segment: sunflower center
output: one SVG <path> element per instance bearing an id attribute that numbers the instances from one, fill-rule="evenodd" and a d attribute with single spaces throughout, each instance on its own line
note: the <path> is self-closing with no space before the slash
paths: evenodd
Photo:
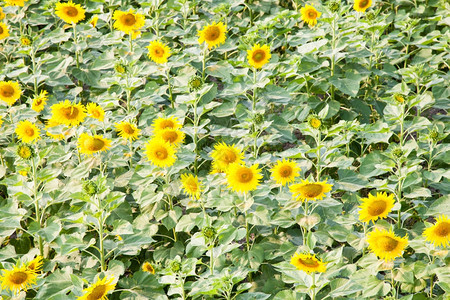
<path id="1" fill-rule="evenodd" d="M 360 0 L 359 6 L 362 8 L 366 7 L 368 5 L 369 1 L 367 0 L 362 0 L 361 2 Z"/>
<path id="2" fill-rule="evenodd" d="M 134 130 L 129 124 L 127 124 L 123 127 L 123 131 L 126 133 L 132 135 L 130 134 L 134 134 L 135 131 Z"/>
<path id="3" fill-rule="evenodd" d="M 178 136 L 178 134 L 176 132 L 172 131 L 167 131 L 169 132 L 165 132 L 163 137 L 165 141 L 170 142 L 168 143 L 173 143 L 177 140 Z"/>
<path id="4" fill-rule="evenodd" d="M 450 223 L 446 222 L 443 222 L 438 225 L 435 230 L 435 234 L 441 237 L 446 237 L 450 232 Z"/>
<path id="5" fill-rule="evenodd" d="M 167 149 L 163 148 L 165 147 L 161 147 L 159 148 L 155 151 L 155 155 L 158 159 L 162 160 L 167 158 L 168 157 L 168 153 Z"/>
<path id="6" fill-rule="evenodd" d="M 175 126 L 175 125 L 173 121 L 169 120 L 166 120 L 162 121 L 160 125 L 161 129 L 170 128 L 176 127 Z"/>
<path id="7" fill-rule="evenodd" d="M 253 177 L 253 173 L 248 169 L 247 168 L 245 169 L 240 170 L 238 174 L 239 180 L 242 183 L 246 183 L 251 181 Z"/>
<path id="8" fill-rule="evenodd" d="M 72 7 L 67 7 L 66 10 L 66 14 L 71 17 L 74 17 L 78 15 L 78 10 L 76 8 Z"/>
<path id="9" fill-rule="evenodd" d="M 96 287 L 95 287 L 89 295 L 88 294 L 87 300 L 97 300 L 101 299 L 105 296 L 106 290 L 106 286 L 104 285 L 100 285 Z"/>
<path id="10" fill-rule="evenodd" d="M 0 34 L 3 34 L 4 31 L 2 26 L 0 26 Z"/>
<path id="11" fill-rule="evenodd" d="M 309 258 L 303 259 L 299 258 L 299 263 L 308 267 L 314 268 L 319 266 L 319 264 L 316 260 Z"/>
<path id="12" fill-rule="evenodd" d="M 321 125 L 321 121 L 317 119 L 312 119 L 311 121 L 311 125 L 313 128 L 317 128 Z"/>
<path id="13" fill-rule="evenodd" d="M 293 171 L 291 166 L 285 165 L 287 166 L 282 166 L 279 171 L 279 172 L 282 178 L 283 177 L 290 177 L 292 175 L 292 171 Z"/>
<path id="14" fill-rule="evenodd" d="M 379 215 L 385 211 L 386 207 L 386 202 L 382 200 L 376 200 L 369 205 L 368 210 L 368 211 L 371 216 L 375 216 Z"/>
<path id="15" fill-rule="evenodd" d="M 322 193 L 322 186 L 319 184 L 311 183 L 313 184 L 306 184 L 303 188 L 303 192 L 306 197 L 310 198 L 314 198 L 318 196 Z"/>
<path id="16" fill-rule="evenodd" d="M 79 113 L 78 108 L 74 107 L 66 107 L 68 108 L 63 108 L 62 111 L 64 115 L 67 119 L 76 119 Z"/>
<path id="17" fill-rule="evenodd" d="M 133 26 L 136 22 L 135 16 L 132 14 L 125 14 L 124 16 L 123 14 L 122 20 L 121 18 L 122 23 L 126 25 L 127 26 Z"/>
<path id="18" fill-rule="evenodd" d="M 20 285 L 27 281 L 28 277 L 27 273 L 18 271 L 20 272 L 15 272 L 9 277 L 10 281 L 17 285 Z"/>
<path id="19" fill-rule="evenodd" d="M 153 267 L 149 264 L 144 266 L 145 270 L 146 271 L 151 273 L 155 272 L 154 271 Z"/>
<path id="20" fill-rule="evenodd" d="M 266 55 L 265 56 L 265 52 L 262 50 L 256 50 L 253 54 L 253 56 L 252 57 L 255 62 L 260 62 L 264 60 Z"/>
<path id="21" fill-rule="evenodd" d="M 25 134 L 30 137 L 34 135 L 34 130 L 31 128 L 26 128 L 25 130 Z"/>
<path id="22" fill-rule="evenodd" d="M 103 140 L 96 138 L 89 138 L 91 139 L 88 139 L 84 142 L 84 146 L 90 151 L 97 151 L 101 150 L 104 146 L 105 144 Z"/>
<path id="23" fill-rule="evenodd" d="M 237 158 L 235 153 L 231 151 L 227 150 L 223 153 L 223 154 L 221 158 L 225 163 L 229 164 L 235 162 L 236 158 Z"/>
<path id="24" fill-rule="evenodd" d="M 96 118 L 100 117 L 100 112 L 98 110 L 94 110 L 93 112 L 92 110 L 92 115 Z"/>
<path id="25" fill-rule="evenodd" d="M 311 19 L 315 19 L 317 18 L 317 14 L 314 10 L 310 10 L 308 13 L 308 17 Z"/>
<path id="26" fill-rule="evenodd" d="M 155 47 L 154 52 L 155 55 L 159 57 L 162 57 L 164 54 L 164 49 L 163 49 L 160 47 Z"/>
<path id="27" fill-rule="evenodd" d="M 6 97 L 10 97 L 13 96 L 14 92 L 15 91 L 13 87 L 9 85 L 8 85 L 1 87 L 1 92 L 2 96 Z"/>
<path id="28" fill-rule="evenodd" d="M 220 35 L 220 31 L 219 27 L 215 26 L 211 26 L 207 31 L 205 35 L 205 39 L 209 41 L 213 41 L 217 39 Z"/>
<path id="29" fill-rule="evenodd" d="M 35 101 L 35 105 L 39 106 L 40 105 L 42 104 L 42 99 L 41 98 L 37 98 Z"/>
<path id="30" fill-rule="evenodd" d="M 382 236 L 378 238 L 378 243 L 379 247 L 383 249 L 385 251 L 391 251 L 395 249 L 399 243 L 398 241 L 390 237 L 386 236 Z"/>

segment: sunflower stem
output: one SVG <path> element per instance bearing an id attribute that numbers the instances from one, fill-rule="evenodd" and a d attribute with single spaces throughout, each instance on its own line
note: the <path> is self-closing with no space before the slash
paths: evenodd
<path id="1" fill-rule="evenodd" d="M 32 63 L 32 68 L 34 80 L 34 93 L 37 98 L 38 94 L 38 86 L 36 74 L 36 67 L 35 54 L 35 49 L 32 45 L 32 48 L 30 52 L 30 55 Z"/>
<path id="2" fill-rule="evenodd" d="M 210 246 L 210 274 L 213 275 L 214 273 L 214 259 L 213 250 L 214 246 L 213 242 Z"/>
<path id="3" fill-rule="evenodd" d="M 198 139 L 197 130 L 198 132 L 199 119 L 200 119 L 197 112 L 197 106 L 200 99 L 200 97 L 196 97 L 196 98 L 193 104 L 194 122 L 194 126 L 193 131 L 194 129 L 193 137 L 195 149 L 194 171 L 196 177 L 198 174 L 198 155 L 199 157 L 198 148 Z"/>
<path id="4" fill-rule="evenodd" d="M 321 144 L 321 134 L 319 130 L 316 139 L 317 148 L 316 151 L 317 160 L 316 169 L 316 173 L 317 181 L 320 181 L 321 169 L 320 165 L 321 161 L 321 156 L 320 152 Z"/>
<path id="5" fill-rule="evenodd" d="M 132 38 L 132 34 L 131 32 L 127 35 L 129 35 L 129 42 L 130 50 L 130 54 L 133 53 L 133 45 Z"/>
<path id="6" fill-rule="evenodd" d="M 166 76 L 168 85 L 169 95 L 169 99 L 171 103 L 171 108 L 174 109 L 174 104 L 173 93 L 173 89 L 170 82 L 170 67 L 168 67 L 166 72 Z"/>
<path id="7" fill-rule="evenodd" d="M 36 221 L 41 229 L 42 226 L 41 223 L 41 217 L 39 203 L 37 195 L 37 170 L 34 156 L 32 159 L 33 185 L 33 194 L 35 202 L 35 205 Z M 39 247 L 39 251 L 41 256 L 44 257 L 43 245 L 43 241 L 41 236 L 39 234 L 38 239 Z M 38 152 L 37 155 L 39 155 Z"/>
<path id="8" fill-rule="evenodd" d="M 73 38 L 75 46 L 76 65 L 78 69 L 80 66 L 79 58 L 78 47 L 78 41 L 77 36 L 76 25 L 77 24 L 73 23 Z"/>
<path id="9" fill-rule="evenodd" d="M 253 68 L 253 83 L 252 102 L 252 109 L 253 119 L 254 133 L 253 131 L 254 139 L 254 143 L 253 147 L 254 157 L 256 158 L 258 153 L 257 140 L 259 135 L 257 131 L 257 126 L 255 116 L 256 118 L 256 92 L 257 94 L 256 79 L 257 72 L 256 68 Z"/>
<path id="10" fill-rule="evenodd" d="M 337 16 L 335 15 L 333 15 L 332 28 L 332 47 L 331 66 L 330 70 L 331 76 L 332 77 L 333 77 L 335 72 L 335 58 L 336 38 L 336 20 Z M 334 100 L 335 98 L 335 90 L 334 85 L 331 85 L 330 89 L 331 99 Z"/>
<path id="11" fill-rule="evenodd" d="M 206 45 L 202 46 L 204 47 L 202 53 L 203 51 L 202 66 L 202 81 L 205 82 L 205 78 L 206 62 L 207 47 Z"/>
<path id="12" fill-rule="evenodd" d="M 173 209 L 173 200 L 172 198 L 168 193 L 167 196 L 169 204 L 169 211 L 172 211 Z M 165 178 L 165 179 L 167 186 L 169 185 L 170 181 L 170 177 L 168 173 L 168 171 Z M 175 242 L 177 241 L 177 237 L 175 227 L 174 227 L 172 231 L 173 231 L 174 241 Z"/>
<path id="13" fill-rule="evenodd" d="M 104 237 L 103 218 L 103 212 L 101 206 L 101 199 L 97 196 L 99 195 L 95 195 L 95 199 L 96 199 L 98 203 L 98 207 L 100 214 L 98 217 L 99 228 L 98 231 L 99 235 L 100 253 L 100 260 L 101 270 L 102 272 L 106 270 L 105 268 L 105 264 L 104 245 Z"/>
<path id="14" fill-rule="evenodd" d="M 246 235 L 246 245 L 247 251 L 250 251 L 250 234 L 248 220 L 247 211 L 245 211 L 244 214 L 245 219 Z M 248 193 L 244 192 L 244 203 L 248 202 L 247 201 L 247 194 Z"/>
<path id="15" fill-rule="evenodd" d="M 391 288 L 392 294 L 395 299 L 398 299 L 398 296 L 396 292 L 394 277 L 394 268 L 392 268 L 391 271 Z"/>
<path id="16" fill-rule="evenodd" d="M 312 287 L 312 292 L 311 299 L 314 300 L 315 300 L 316 296 L 315 288 L 316 288 L 315 272 L 313 272 L 312 275 L 312 284 L 311 289 Z"/>

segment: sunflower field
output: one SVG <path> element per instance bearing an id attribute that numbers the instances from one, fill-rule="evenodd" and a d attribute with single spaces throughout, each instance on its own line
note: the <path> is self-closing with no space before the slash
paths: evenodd
<path id="1" fill-rule="evenodd" d="M 86 300 L 143 299 L 311 300 L 326 299 L 450 299 L 450 130 L 450 45 L 450 3 L 446 0 L 311 0 L 154 0 L 144 1 L 122 0 L 0 0 L 0 299 Z"/>

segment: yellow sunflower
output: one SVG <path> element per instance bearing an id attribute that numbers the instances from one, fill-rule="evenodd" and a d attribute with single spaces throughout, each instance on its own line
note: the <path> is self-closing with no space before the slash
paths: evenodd
<path id="1" fill-rule="evenodd" d="M 261 68 L 266 64 L 268 63 L 271 57 L 270 48 L 270 47 L 266 45 L 260 46 L 259 44 L 255 44 L 251 50 L 247 50 L 247 58 L 249 62 L 250 65 L 255 68 Z"/>
<path id="2" fill-rule="evenodd" d="M 141 31 L 136 30 L 132 32 L 131 35 L 131 39 L 134 40 L 141 36 Z"/>
<path id="3" fill-rule="evenodd" d="M 308 123 L 312 128 L 317 129 L 322 125 L 322 121 L 319 118 L 315 117 L 311 117 L 310 119 L 309 117 Z"/>
<path id="4" fill-rule="evenodd" d="M 180 178 L 181 178 L 182 185 L 185 192 L 194 199 L 199 199 L 202 190 L 201 188 L 201 184 L 198 179 L 198 177 L 191 174 L 187 175 L 188 174 L 182 174 Z"/>
<path id="5" fill-rule="evenodd" d="M 301 179 L 301 183 L 291 185 L 289 188 L 292 193 L 295 200 L 304 202 L 309 200 L 314 201 L 323 199 L 326 193 L 330 192 L 332 189 L 332 184 L 327 184 L 327 180 L 319 182 L 311 182 L 307 179 L 305 180 Z"/>
<path id="6" fill-rule="evenodd" d="M 131 34 L 136 31 L 137 31 L 144 26 L 145 22 L 145 17 L 142 15 L 138 13 L 134 14 L 134 10 L 131 9 L 127 12 L 119 11 L 115 11 L 113 17 L 114 21 L 115 19 L 114 28 L 115 28 L 127 34 Z"/>
<path id="7" fill-rule="evenodd" d="M 442 247 L 450 245 L 450 222 L 449 218 L 445 215 L 441 215 L 437 220 L 437 222 L 432 226 L 426 229 L 423 234 L 426 238 L 426 240 L 432 243 L 436 246 L 442 246 Z"/>
<path id="8" fill-rule="evenodd" d="M 48 100 L 47 91 L 43 90 L 44 91 L 41 91 L 39 95 L 33 99 L 32 104 L 32 109 L 37 112 L 41 112 L 44 108 Z"/>
<path id="9" fill-rule="evenodd" d="M 157 133 L 159 131 L 166 129 L 180 129 L 182 126 L 182 124 L 178 121 L 176 117 L 168 117 L 166 118 L 158 118 L 153 121 L 152 126 L 155 133 Z"/>
<path id="10" fill-rule="evenodd" d="M 276 182 L 278 184 L 284 185 L 291 182 L 295 180 L 296 179 L 294 178 L 299 176 L 300 167 L 298 167 L 297 163 L 291 160 L 290 160 L 282 159 L 284 160 L 279 160 L 277 161 L 275 166 L 271 169 L 272 175 L 272 177 Z"/>
<path id="11" fill-rule="evenodd" d="M 229 166 L 226 174 L 227 178 L 228 185 L 233 191 L 240 192 L 246 192 L 254 190 L 258 187 L 259 181 L 262 177 L 261 173 L 261 169 L 259 169 L 257 164 L 250 167 L 247 167 L 238 163 L 234 163 Z"/>
<path id="12" fill-rule="evenodd" d="M 20 97 L 22 93 L 18 82 L 8 81 L 9 82 L 4 81 L 0 81 L 0 100 L 4 101 L 5 102 L 9 105 L 13 105 Z M 1 28 L 1 23 L 0 26 Z"/>
<path id="13" fill-rule="evenodd" d="M 66 3 L 61 3 L 61 2 L 56 4 L 55 12 L 57 16 L 67 23 L 71 24 L 74 23 L 76 24 L 80 21 L 85 19 L 85 9 L 80 6 L 82 5 L 76 4 L 75 4 L 71 1 L 70 1 Z"/>
<path id="14" fill-rule="evenodd" d="M 82 133 L 78 139 L 78 146 L 80 153 L 86 154 L 87 155 L 91 155 L 98 152 L 106 151 L 111 145 L 111 140 L 107 139 L 100 135 L 96 135 L 92 136 L 86 133 Z"/>
<path id="15" fill-rule="evenodd" d="M 27 120 L 23 121 L 20 121 L 15 130 L 15 132 L 22 141 L 22 142 L 27 143 L 33 143 L 39 139 L 39 137 L 40 129 L 34 124 Z"/>
<path id="16" fill-rule="evenodd" d="M 357 11 L 360 12 L 364 13 L 366 9 L 370 7 L 372 4 L 372 0 L 355 0 L 353 8 Z"/>
<path id="17" fill-rule="evenodd" d="M 97 24 L 98 20 L 98 15 L 94 15 L 89 23 L 93 28 L 95 28 Z"/>
<path id="18" fill-rule="evenodd" d="M 105 113 L 102 107 L 95 103 L 88 103 L 86 107 L 87 111 L 90 116 L 91 117 L 100 121 L 103 121 Z"/>
<path id="19" fill-rule="evenodd" d="M 153 266 L 148 262 L 145 262 L 142 267 L 142 270 L 145 272 L 152 273 L 150 274 L 155 274 L 155 270 Z"/>
<path id="20" fill-rule="evenodd" d="M 25 291 L 29 288 L 36 283 L 37 276 L 35 272 L 27 269 L 26 266 L 19 267 L 15 266 L 12 270 L 2 270 L 3 274 L 0 276 L 0 280 L 2 289 L 7 289 L 11 290 L 14 294 L 18 294 L 21 290 Z"/>
<path id="21" fill-rule="evenodd" d="M 244 157 L 244 154 L 234 144 L 230 146 L 223 143 L 218 143 L 214 145 L 214 150 L 212 151 L 210 156 L 213 158 L 213 163 L 212 165 L 213 169 L 218 170 L 221 172 L 226 172 L 230 164 L 235 163 L 241 163 Z"/>
<path id="22" fill-rule="evenodd" d="M 321 260 L 316 258 L 315 255 L 307 254 L 303 254 L 295 253 L 291 258 L 291 259 L 290 263 L 296 267 L 297 269 L 305 272 L 309 274 L 309 273 L 314 272 L 318 272 L 322 273 L 326 271 L 326 264 L 328 264 L 321 261 Z"/>
<path id="23" fill-rule="evenodd" d="M 170 143 L 175 148 L 182 144 L 185 138 L 185 134 L 181 131 L 176 129 L 167 128 L 162 130 L 157 131 L 155 136 L 164 140 L 165 141 Z"/>
<path id="24" fill-rule="evenodd" d="M 67 126 L 76 126 L 83 122 L 86 116 L 86 108 L 82 104 L 78 103 L 72 103 L 68 100 L 64 100 L 66 101 L 55 104 L 51 106 L 52 114 L 52 119 L 59 124 L 63 124 Z"/>
<path id="25" fill-rule="evenodd" d="M 369 233 L 367 237 L 367 241 L 369 244 L 369 249 L 378 257 L 387 261 L 393 260 L 397 257 L 402 256 L 402 252 L 403 252 L 408 243 L 407 236 L 403 237 L 399 237 L 394 234 L 392 230 L 388 231 L 383 229 L 383 230 L 376 229 Z"/>
<path id="26" fill-rule="evenodd" d="M 2 22 L 0 22 L 0 40 L 2 40 L 9 36 L 9 32 L 8 28 L 6 24 Z"/>
<path id="27" fill-rule="evenodd" d="M 57 122 L 53 119 L 49 119 L 45 128 L 47 136 L 51 137 L 53 139 L 57 140 L 61 140 L 65 138 L 65 135 L 63 134 L 55 134 L 48 131 L 49 128 L 55 127 L 62 124 Z"/>
<path id="28" fill-rule="evenodd" d="M 25 37 L 21 37 L 20 40 L 20 44 L 23 46 L 30 46 L 32 42 L 31 41 L 29 38 Z"/>
<path id="29" fill-rule="evenodd" d="M 175 150 L 171 145 L 171 144 L 161 139 L 155 138 L 151 140 L 146 144 L 146 154 L 150 162 L 154 165 L 162 168 L 165 167 L 169 167 L 173 165 L 176 161 Z"/>
<path id="30" fill-rule="evenodd" d="M 387 195 L 384 191 L 383 193 L 379 193 L 375 196 L 371 194 L 369 194 L 368 198 L 361 198 L 362 205 L 358 207 L 362 209 L 359 213 L 359 219 L 363 222 L 368 222 L 372 221 L 375 222 L 378 218 L 383 219 L 381 218 L 386 218 L 388 214 L 392 209 L 394 205 L 395 200 L 394 199 L 394 194 Z"/>
<path id="31" fill-rule="evenodd" d="M 300 13 L 301 11 L 302 20 L 307 23 L 310 27 L 314 27 L 317 23 L 317 17 L 318 19 L 321 15 L 321 12 L 318 12 L 313 6 L 309 5 L 305 5 L 305 7 L 301 8 Z"/>
<path id="32" fill-rule="evenodd" d="M 155 41 L 150 42 L 149 46 L 145 47 L 148 49 L 148 57 L 153 61 L 159 64 L 162 64 L 167 62 L 169 57 L 171 56 L 170 49 L 169 47 L 160 41 L 159 40 L 155 40 Z"/>
<path id="33" fill-rule="evenodd" d="M 0 20 L 3 20 L 5 17 L 5 13 L 3 11 L 2 7 L 0 7 Z"/>
<path id="34" fill-rule="evenodd" d="M 40 271 L 43 265 L 43 257 L 39 255 L 38 256 L 27 264 L 26 265 L 26 269 L 28 270 L 36 273 Z"/>
<path id="35" fill-rule="evenodd" d="M 226 39 L 226 35 L 225 35 L 227 30 L 225 25 L 221 22 L 218 23 L 214 22 L 212 24 L 208 25 L 206 25 L 203 29 L 198 32 L 199 37 L 198 41 L 200 45 L 204 42 L 208 43 L 207 44 L 209 49 L 216 47 L 224 43 Z"/>
<path id="36" fill-rule="evenodd" d="M 137 126 L 136 125 L 126 121 L 123 121 L 119 123 L 115 123 L 116 129 L 118 133 L 118 135 L 125 139 L 132 141 L 136 139 L 137 139 L 140 134 L 141 130 L 137 128 Z"/>
<path id="37" fill-rule="evenodd" d="M 107 296 L 108 292 L 115 290 L 115 286 L 117 284 L 113 284 L 114 278 L 112 277 L 108 279 L 107 277 L 102 278 L 104 279 L 98 280 L 97 278 L 97 280 L 94 284 L 83 290 L 84 293 L 83 296 L 76 298 L 79 300 L 108 300 Z"/>
<path id="38" fill-rule="evenodd" d="M 1 125 L 3 124 L 2 116 L 0 116 L 0 127 L 1 129 Z"/>
<path id="39" fill-rule="evenodd" d="M 28 0 L 5 0 L 5 6 L 18 6 L 23 7 Z"/>

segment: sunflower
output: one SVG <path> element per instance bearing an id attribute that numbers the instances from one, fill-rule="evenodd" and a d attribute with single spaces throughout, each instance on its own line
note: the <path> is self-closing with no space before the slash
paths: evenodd
<path id="1" fill-rule="evenodd" d="M 82 153 L 87 155 L 91 155 L 98 152 L 106 151 L 111 145 L 111 141 L 107 139 L 100 135 L 96 135 L 92 136 L 86 133 L 82 133 L 78 139 L 78 146 L 80 153 Z"/>
<path id="2" fill-rule="evenodd" d="M 85 19 L 85 9 L 80 6 L 82 5 L 76 4 L 75 4 L 71 1 L 70 1 L 66 3 L 61 3 L 61 2 L 56 4 L 55 12 L 57 16 L 67 23 L 72 24 L 72 23 L 76 24 L 80 21 Z"/>
<path id="3" fill-rule="evenodd" d="M 126 121 L 123 121 L 119 123 L 115 123 L 116 129 L 118 133 L 118 135 L 125 139 L 132 141 L 136 139 L 137 139 L 140 134 L 141 130 L 137 128 L 137 126 L 131 123 Z"/>
<path id="4" fill-rule="evenodd" d="M 106 296 L 109 291 L 113 291 L 115 288 L 115 284 L 112 283 L 114 279 L 113 277 L 109 278 L 105 277 L 103 279 L 99 280 L 97 278 L 97 280 L 94 284 L 83 290 L 84 293 L 83 296 L 76 298 L 79 300 L 107 300 L 107 296 Z"/>
<path id="5" fill-rule="evenodd" d="M 31 158 L 34 156 L 34 152 L 33 148 L 26 144 L 23 144 L 19 145 L 16 152 L 19 157 L 26 160 Z"/>
<path id="6" fill-rule="evenodd" d="M 57 140 L 61 140 L 65 138 L 65 135 L 63 134 L 55 134 L 48 131 L 49 128 L 52 128 L 62 124 L 57 122 L 53 119 L 49 119 L 45 128 L 47 136 L 51 137 L 53 139 Z"/>
<path id="7" fill-rule="evenodd" d="M 145 17 L 142 15 L 138 13 L 134 14 L 134 10 L 131 9 L 127 12 L 119 11 L 115 11 L 113 17 L 114 21 L 115 19 L 114 28 L 115 28 L 127 34 L 131 34 L 135 31 L 137 31 L 144 26 L 145 22 Z"/>
<path id="8" fill-rule="evenodd" d="M 140 38 L 141 32 L 142 31 L 135 30 L 133 31 L 132 31 L 131 35 L 131 39 L 134 40 L 138 38 L 139 36 Z"/>
<path id="9" fill-rule="evenodd" d="M 295 253 L 291 258 L 291 259 L 290 263 L 296 267 L 297 269 L 305 272 L 309 274 L 309 273 L 314 272 L 318 272 L 322 273 L 326 271 L 326 264 L 328 264 L 321 261 L 321 260 L 316 258 L 315 255 L 307 254 L 303 254 Z"/>
<path id="10" fill-rule="evenodd" d="M 174 164 L 176 160 L 175 151 L 171 144 L 159 138 L 155 138 L 151 140 L 146 144 L 146 152 L 148 159 L 152 164 L 162 168 L 165 167 L 169 167 Z"/>
<path id="11" fill-rule="evenodd" d="M 270 47 L 266 45 L 260 46 L 259 44 L 255 44 L 251 50 L 247 50 L 247 58 L 249 62 L 250 65 L 255 68 L 261 68 L 266 64 L 268 63 L 271 57 L 270 48 Z"/>
<path id="12" fill-rule="evenodd" d="M 171 52 L 169 47 L 160 41 L 154 41 L 150 42 L 149 46 L 147 46 L 148 50 L 148 57 L 153 61 L 159 64 L 167 63 L 168 57 L 172 56 L 171 55 L 170 51 Z"/>
<path id="13" fill-rule="evenodd" d="M 164 129 L 169 129 L 167 128 L 174 129 L 180 129 L 182 126 L 180 122 L 179 123 L 176 117 L 169 117 L 167 118 L 158 118 L 153 121 L 152 126 L 155 133 Z"/>
<path id="14" fill-rule="evenodd" d="M 2 289 L 8 289 L 17 294 L 22 290 L 25 291 L 37 282 L 36 281 L 37 276 L 35 272 L 27 269 L 26 266 L 19 267 L 15 266 L 12 270 L 3 270 L 3 274 L 0 276 L 0 280 Z"/>
<path id="15" fill-rule="evenodd" d="M 18 82 L 8 81 L 9 82 L 4 81 L 0 81 L 0 100 L 4 101 L 5 102 L 9 105 L 13 105 L 20 97 L 22 93 Z M 0 29 L 1 27 L 1 22 L 0 24 Z"/>
<path id="16" fill-rule="evenodd" d="M 292 193 L 295 200 L 304 202 L 310 200 L 314 201 L 323 199 L 326 193 L 330 192 L 332 189 L 332 184 L 327 184 L 327 180 L 320 182 L 309 182 L 309 179 L 303 180 L 302 178 L 301 183 L 291 185 L 289 188 Z"/>
<path id="17" fill-rule="evenodd" d="M 4 6 L 18 6 L 23 7 L 28 0 L 5 0 L 6 5 Z"/>
<path id="18" fill-rule="evenodd" d="M 199 44 L 202 44 L 204 42 L 208 43 L 207 44 L 209 49 L 216 47 L 224 43 L 226 39 L 226 35 L 225 35 L 227 30 L 225 25 L 221 22 L 218 23 L 214 22 L 212 24 L 208 25 L 206 25 L 203 29 L 198 32 L 199 37 L 198 40 Z"/>
<path id="19" fill-rule="evenodd" d="M 367 237 L 367 241 L 369 244 L 369 249 L 378 257 L 387 261 L 393 260 L 397 257 L 402 256 L 403 249 L 407 246 L 408 242 L 407 236 L 403 237 L 399 237 L 395 235 L 392 231 L 382 230 L 376 229 L 369 233 Z"/>
<path id="20" fill-rule="evenodd" d="M 55 104 L 51 106 L 52 114 L 52 119 L 59 124 L 63 124 L 67 126 L 76 126 L 83 122 L 86 116 L 86 108 L 82 104 L 78 103 L 72 103 L 68 100 L 64 100 L 66 101 Z"/>
<path id="21" fill-rule="evenodd" d="M 2 40 L 9 36 L 9 32 L 8 28 L 6 24 L 2 22 L 0 22 L 0 40 Z"/>
<path id="22" fill-rule="evenodd" d="M 32 42 L 31 41 L 29 38 L 25 37 L 21 37 L 20 40 L 20 44 L 23 46 L 30 46 Z"/>
<path id="23" fill-rule="evenodd" d="M 1 129 L 1 125 L 3 124 L 2 116 L 0 116 L 0 127 Z"/>
<path id="24" fill-rule="evenodd" d="M 6 16 L 4 12 L 3 11 L 2 7 L 0 7 L 0 20 L 3 20 L 5 17 Z"/>
<path id="25" fill-rule="evenodd" d="M 26 265 L 26 269 L 28 270 L 36 273 L 40 271 L 42 267 L 43 263 L 43 257 L 39 255 L 27 264 Z"/>
<path id="26" fill-rule="evenodd" d="M 34 124 L 27 120 L 23 121 L 20 121 L 15 130 L 15 132 L 22 141 L 22 142 L 27 143 L 33 143 L 39 139 L 39 137 L 40 129 Z"/>
<path id="27" fill-rule="evenodd" d="M 201 188 L 201 184 L 198 179 L 198 177 L 191 174 L 187 175 L 188 174 L 182 174 L 181 177 L 181 181 L 184 191 L 190 196 L 194 199 L 199 199 L 202 190 Z"/>
<path id="28" fill-rule="evenodd" d="M 320 118 L 316 115 L 310 115 L 307 120 L 308 123 L 310 127 L 315 128 L 313 129 L 318 129 L 322 126 L 322 122 Z"/>
<path id="29" fill-rule="evenodd" d="M 235 163 L 241 163 L 244 155 L 234 144 L 230 146 L 223 142 L 214 145 L 214 150 L 212 151 L 210 156 L 213 158 L 213 163 L 212 165 L 213 169 L 219 170 L 221 172 L 226 172 L 230 164 Z"/>
<path id="30" fill-rule="evenodd" d="M 89 103 L 86 107 L 88 113 L 91 117 L 100 121 L 103 121 L 105 113 L 102 107 L 95 103 Z"/>
<path id="31" fill-rule="evenodd" d="M 32 104 L 32 109 L 37 112 L 41 112 L 44 108 L 48 100 L 47 91 L 43 90 L 38 96 L 33 99 Z"/>
<path id="32" fill-rule="evenodd" d="M 370 7 L 372 4 L 372 0 L 355 0 L 353 8 L 357 11 L 360 12 L 364 13 L 366 9 Z"/>
<path id="33" fill-rule="evenodd" d="M 277 184 L 286 185 L 284 184 L 289 183 L 295 180 L 295 177 L 298 177 L 299 175 L 300 168 L 298 167 L 297 163 L 291 160 L 282 159 L 284 160 L 279 160 L 277 161 L 275 166 L 271 169 L 272 174 L 272 178 L 276 181 Z"/>
<path id="34" fill-rule="evenodd" d="M 304 5 L 306 6 L 300 9 L 302 20 L 306 22 L 310 27 L 314 27 L 317 23 L 317 17 L 318 19 L 321 15 L 321 12 L 318 12 L 313 6 L 309 5 Z"/>
<path id="35" fill-rule="evenodd" d="M 448 217 L 444 215 L 441 215 L 437 220 L 436 224 L 426 229 L 423 233 L 423 234 L 426 238 L 426 240 L 432 243 L 436 246 L 442 246 L 442 247 L 450 245 L 450 221 Z"/>
<path id="36" fill-rule="evenodd" d="M 142 270 L 145 272 L 152 273 L 150 274 L 155 274 L 155 270 L 153 266 L 148 262 L 145 262 L 142 267 Z"/>
<path id="37" fill-rule="evenodd" d="M 234 163 L 229 166 L 226 174 L 227 178 L 228 185 L 231 189 L 237 192 L 246 192 L 254 190 L 259 186 L 259 180 L 263 177 L 260 173 L 262 169 L 259 169 L 257 164 L 250 167 L 247 167 L 238 163 Z"/>
<path id="38" fill-rule="evenodd" d="M 176 148 L 177 147 L 184 141 L 185 135 L 182 131 L 175 129 L 167 128 L 156 132 L 156 137 L 159 138 L 163 139 L 164 141 L 169 142 L 172 146 Z"/>
<path id="39" fill-rule="evenodd" d="M 97 24 L 98 20 L 98 15 L 94 15 L 89 23 L 93 28 L 95 28 Z"/>
<path id="40" fill-rule="evenodd" d="M 368 198 L 363 198 L 360 200 L 364 203 L 360 206 L 361 210 L 359 213 L 359 219 L 363 222 L 368 222 L 372 221 L 375 222 L 379 218 L 381 219 L 387 217 L 388 214 L 392 209 L 394 205 L 394 194 L 388 195 L 384 192 L 379 194 L 378 192 L 376 196 L 369 194 Z"/>

